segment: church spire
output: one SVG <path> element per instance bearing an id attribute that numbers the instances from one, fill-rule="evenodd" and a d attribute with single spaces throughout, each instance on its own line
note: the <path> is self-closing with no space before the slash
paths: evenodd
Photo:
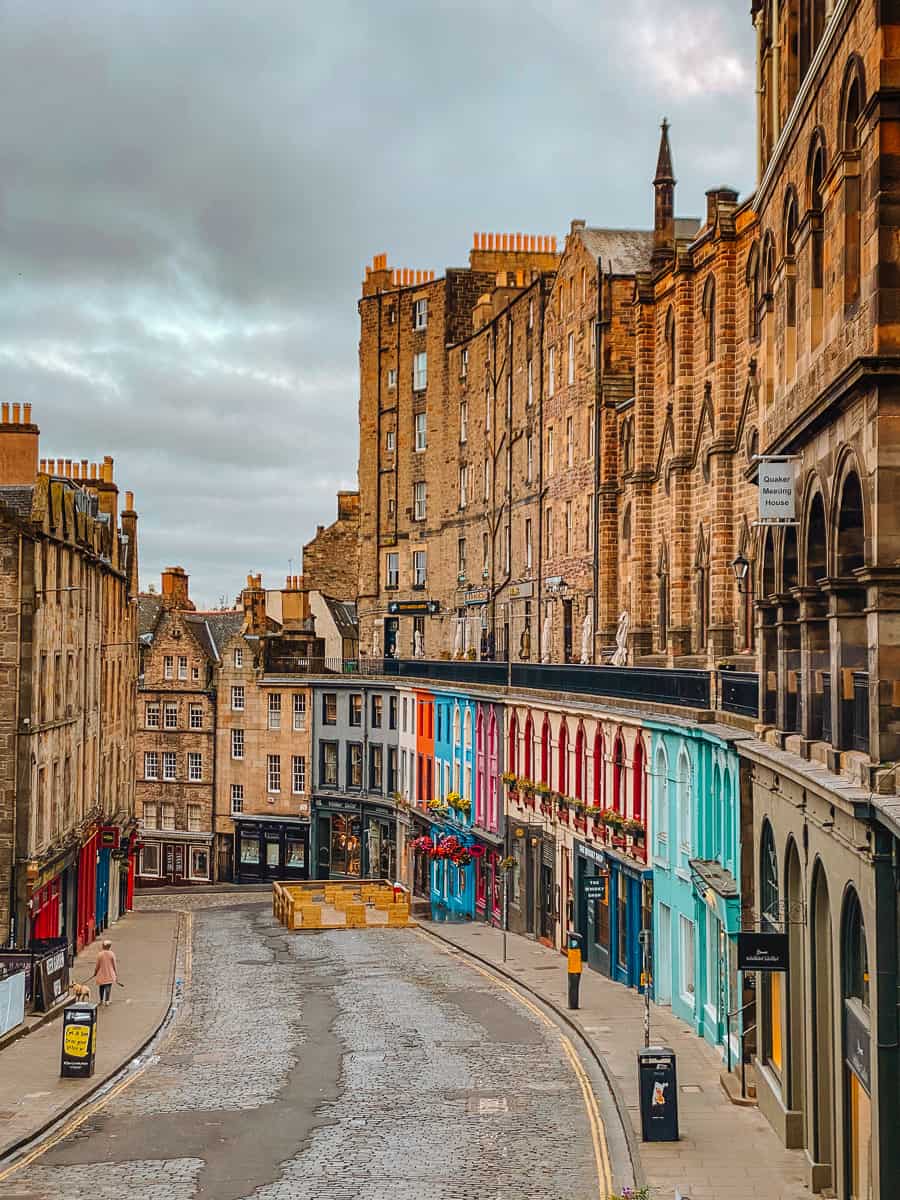
<path id="1" fill-rule="evenodd" d="M 655 200 L 653 249 L 651 259 L 652 268 L 656 269 L 662 266 L 675 255 L 674 189 L 675 183 L 668 132 L 669 128 L 668 121 L 664 118 L 661 125 L 661 135 L 654 186 Z"/>

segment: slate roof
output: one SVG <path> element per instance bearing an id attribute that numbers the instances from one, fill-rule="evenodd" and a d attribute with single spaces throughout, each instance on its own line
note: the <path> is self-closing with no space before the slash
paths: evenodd
<path id="1" fill-rule="evenodd" d="M 193 626 L 195 634 L 208 656 L 215 662 L 221 661 L 221 650 L 227 641 L 242 629 L 244 621 L 244 609 L 237 609 L 184 614 L 186 620 Z"/>
<path id="2" fill-rule="evenodd" d="M 630 275 L 650 269 L 653 246 L 653 231 L 586 227 L 579 232 L 587 250 L 595 257 L 599 257 L 604 272 L 622 275 Z M 696 218 L 677 218 L 675 222 L 675 236 L 677 241 L 694 240 L 702 223 Z"/>
<path id="3" fill-rule="evenodd" d="M 20 518 L 26 520 L 31 519 L 34 488 L 29 485 L 8 485 L 0 487 L 0 501 L 4 504 Z"/>
<path id="4" fill-rule="evenodd" d="M 138 635 L 152 634 L 155 628 L 162 605 L 162 599 L 159 594 L 149 593 L 140 593 L 138 597 Z"/>
<path id="5" fill-rule="evenodd" d="M 359 631 L 357 611 L 354 603 L 335 600 L 327 596 L 322 596 L 332 616 L 339 634 L 343 638 L 358 640 L 359 636 Z"/>

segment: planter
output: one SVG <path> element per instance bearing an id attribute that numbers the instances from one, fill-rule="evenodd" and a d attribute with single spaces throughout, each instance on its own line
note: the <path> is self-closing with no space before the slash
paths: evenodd
<path id="1" fill-rule="evenodd" d="M 520 794 L 518 790 L 510 788 L 508 794 L 510 799 L 516 803 L 520 803 Z"/>
<path id="2" fill-rule="evenodd" d="M 535 809 L 536 805 L 534 794 L 522 793 L 522 802 L 524 806 L 533 810 Z"/>
<path id="3" fill-rule="evenodd" d="M 626 849 L 627 839 L 623 834 L 614 833 L 612 837 L 612 844 L 614 848 Z"/>
<path id="4" fill-rule="evenodd" d="M 586 818 L 576 816 L 574 819 L 574 827 L 582 832 L 587 833 L 587 822 Z"/>
<path id="5" fill-rule="evenodd" d="M 553 809 L 551 804 L 542 801 L 540 805 L 540 811 L 543 815 L 548 817 L 552 817 L 553 813 Z"/>

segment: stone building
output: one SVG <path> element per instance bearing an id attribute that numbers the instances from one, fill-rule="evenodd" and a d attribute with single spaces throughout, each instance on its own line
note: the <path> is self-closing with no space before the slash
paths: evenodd
<path id="1" fill-rule="evenodd" d="M 250 575 L 241 596 L 243 619 L 224 642 L 216 681 L 217 701 L 216 780 L 218 801 L 216 831 L 223 843 L 234 839 L 233 876 L 237 882 L 308 878 L 310 873 L 311 758 L 310 753 L 311 705 L 310 671 L 324 668 L 324 641 L 317 636 L 303 577 L 290 576 L 280 593 L 278 622 L 267 614 L 267 593 L 262 589 L 260 576 Z"/>
<path id="2" fill-rule="evenodd" d="M 303 569 L 304 587 L 309 592 L 320 592 L 341 601 L 355 600 L 358 585 L 359 543 L 359 492 L 342 491 L 337 494 L 338 515 L 336 521 L 327 527 L 319 525 L 315 537 L 303 546 Z"/>
<path id="3" fill-rule="evenodd" d="M 133 697 L 137 672 L 135 598 L 137 587 L 137 517 L 130 492 L 121 513 L 112 460 L 39 459 L 39 429 L 31 420 L 31 405 L 3 404 L 0 419 L 0 593 L 3 669 L 0 708 L 0 918 L 9 946 L 24 947 L 36 939 L 64 937 L 71 951 L 82 947 L 130 905 L 134 863 L 133 779 Z"/>
<path id="4" fill-rule="evenodd" d="M 138 682 L 134 768 L 136 813 L 140 816 L 142 845 L 138 874 L 139 885 L 150 886 L 168 883 L 200 883 L 230 877 L 232 842 L 230 826 L 223 834 L 219 826 L 215 772 L 217 675 L 221 664 L 221 647 L 245 621 L 242 609 L 198 613 L 189 596 L 189 575 L 179 566 L 162 571 L 162 592 L 141 594 L 139 604 L 141 668 Z"/>

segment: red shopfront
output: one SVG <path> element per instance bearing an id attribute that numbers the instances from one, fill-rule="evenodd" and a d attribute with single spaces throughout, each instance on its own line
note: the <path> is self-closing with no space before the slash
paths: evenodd
<path id="1" fill-rule="evenodd" d="M 78 866 L 77 913 L 76 924 L 76 951 L 80 951 L 94 939 L 96 928 L 96 901 L 97 863 L 100 846 L 100 830 L 95 830 L 82 846 L 79 853 Z"/>
<path id="2" fill-rule="evenodd" d="M 31 900 L 31 939 L 45 939 L 58 937 L 61 933 L 62 901 L 62 877 L 58 876 L 33 893 Z"/>

